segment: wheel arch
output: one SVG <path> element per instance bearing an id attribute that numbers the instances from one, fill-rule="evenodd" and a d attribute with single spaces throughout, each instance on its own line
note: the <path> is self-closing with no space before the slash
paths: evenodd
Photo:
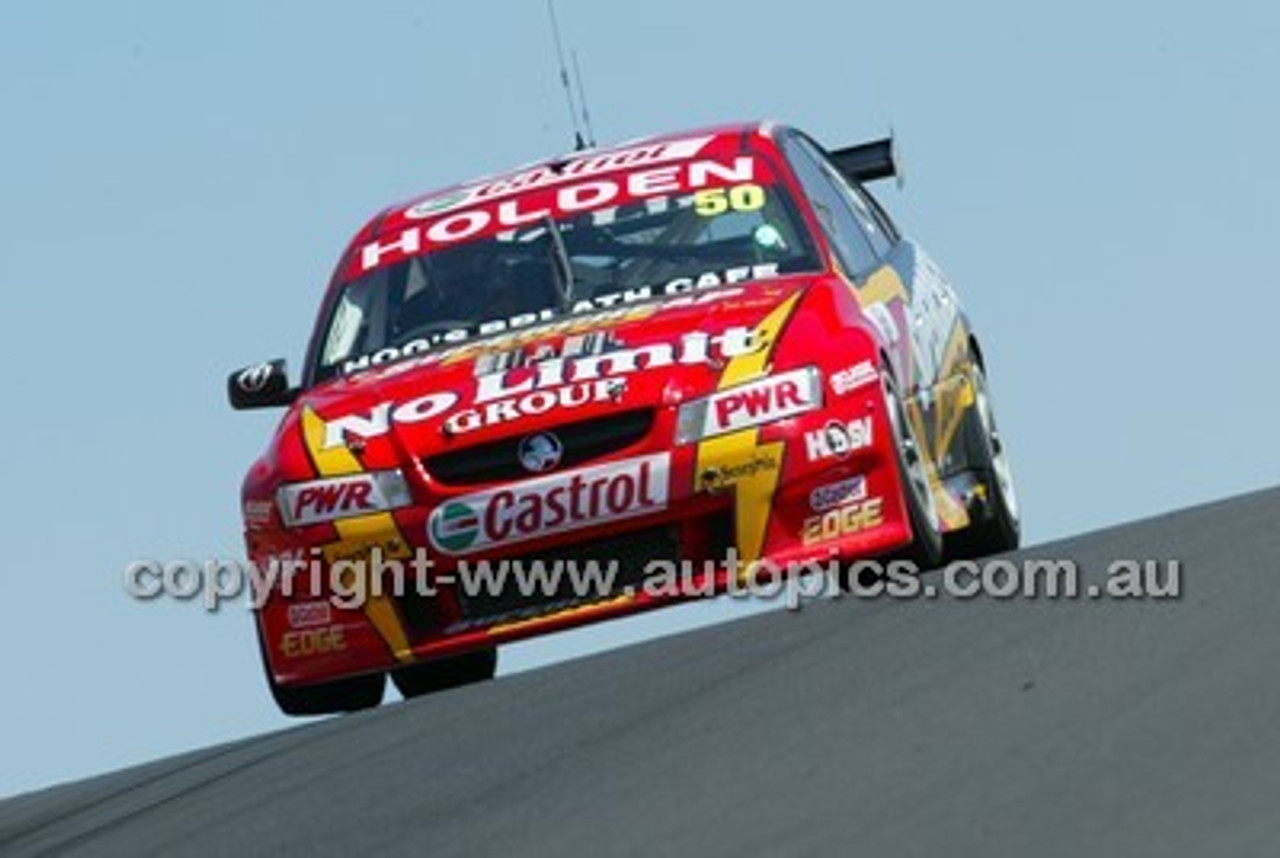
<path id="1" fill-rule="evenodd" d="M 972 354 L 977 365 L 985 374 L 987 370 L 983 353 L 978 339 L 975 334 L 970 333 L 969 338 L 969 347 Z"/>

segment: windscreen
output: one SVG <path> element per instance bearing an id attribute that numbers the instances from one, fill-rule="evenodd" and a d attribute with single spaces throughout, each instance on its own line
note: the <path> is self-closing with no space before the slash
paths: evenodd
<path id="1" fill-rule="evenodd" d="M 416 205 L 380 240 L 362 247 L 325 323 L 313 375 L 315 381 L 358 371 L 447 344 L 582 313 L 730 284 L 819 269 L 815 250 L 788 192 L 760 155 L 740 155 L 686 161 L 590 177 L 556 174 L 523 193 L 495 194 L 493 199 L 465 191 Z"/>

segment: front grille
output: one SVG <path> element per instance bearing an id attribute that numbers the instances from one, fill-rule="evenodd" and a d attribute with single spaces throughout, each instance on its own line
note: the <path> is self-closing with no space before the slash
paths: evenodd
<path id="1" fill-rule="evenodd" d="M 459 593 L 464 622 L 486 622 L 523 616 L 534 616 L 555 609 L 599 601 L 621 593 L 626 587 L 637 587 L 643 582 L 647 566 L 654 561 L 678 562 L 680 551 L 677 527 L 668 525 L 650 528 L 614 537 L 532 553 L 511 559 L 503 589 L 497 592 Z M 599 579 L 587 578 L 592 587 L 580 592 L 574 589 L 575 577 L 582 581 L 581 570 L 591 563 L 596 563 L 604 571 L 614 564 L 615 573 L 609 593 L 596 591 Z M 540 562 L 549 573 L 531 588 L 526 577 L 526 592 L 521 592 L 521 582 L 514 571 L 521 568 L 527 576 L 531 566 Z M 559 580 L 553 574 L 558 563 L 560 569 Z M 579 576 L 569 573 L 577 566 Z M 504 561 L 494 561 L 495 567 Z"/>
<path id="2" fill-rule="evenodd" d="M 556 426 L 552 430 L 560 440 L 563 450 L 559 468 L 571 467 L 621 450 L 642 440 L 650 431 L 655 417 L 653 409 L 642 409 Z M 464 485 L 525 478 L 531 474 L 520 464 L 518 450 L 522 435 L 428 457 L 422 461 L 428 473 L 435 479 L 445 484 Z"/>
<path id="3" fill-rule="evenodd" d="M 694 516 L 673 524 L 654 526 L 607 538 L 488 561 L 493 574 L 487 578 L 458 570 L 448 591 L 431 596 L 409 591 L 398 598 L 401 614 L 413 639 L 422 641 L 440 634 L 452 634 L 500 622 L 534 618 L 563 609 L 604 601 L 628 588 L 644 584 L 646 568 L 656 560 L 678 564 L 682 559 L 701 565 L 706 561 L 722 562 L 733 539 L 732 511 L 728 508 Z M 569 564 L 583 565 L 593 561 L 604 567 L 613 562 L 615 572 L 609 592 L 575 592 Z M 540 585 L 521 592 L 519 579 L 515 573 L 517 562 L 525 569 L 539 560 L 546 566 L 561 561 L 557 587 L 545 589 Z M 486 584 L 495 580 L 503 585 L 500 590 L 491 593 Z M 504 578 L 499 570 L 505 562 L 507 570 Z"/>

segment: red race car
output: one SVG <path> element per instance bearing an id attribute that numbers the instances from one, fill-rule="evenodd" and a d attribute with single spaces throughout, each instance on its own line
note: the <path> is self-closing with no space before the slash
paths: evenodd
<path id="1" fill-rule="evenodd" d="M 348 245 L 324 297 L 299 385 L 292 385 L 280 360 L 232 373 L 227 386 L 234 408 L 288 407 L 267 450 L 248 472 L 242 495 L 248 556 L 262 573 L 256 617 L 268 680 L 277 703 L 291 715 L 350 710 L 380 703 L 387 674 L 407 697 L 493 676 L 498 644 L 709 594 L 815 562 L 907 556 L 924 568 L 944 558 L 1011 549 L 1020 539 L 1016 500 L 984 377 L 982 351 L 950 283 L 917 245 L 905 238 L 864 185 L 897 173 L 891 140 L 828 152 L 795 128 L 768 123 L 712 128 L 577 153 L 391 206 L 373 218 Z"/>

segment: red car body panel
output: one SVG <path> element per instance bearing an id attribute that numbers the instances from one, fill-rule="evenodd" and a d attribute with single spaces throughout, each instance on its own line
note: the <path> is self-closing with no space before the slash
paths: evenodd
<path id="1" fill-rule="evenodd" d="M 735 572 L 721 561 L 730 547 L 743 563 L 765 560 L 778 567 L 814 560 L 881 556 L 911 542 L 912 534 L 879 375 L 892 372 L 918 393 L 918 345 L 909 337 L 885 337 L 888 330 L 912 330 L 902 277 L 888 264 L 857 285 L 839 269 L 811 206 L 799 205 L 827 270 L 759 279 L 748 265 L 720 272 L 717 283 L 683 284 L 676 293 L 602 307 L 432 348 L 329 380 L 308 379 L 242 486 L 248 554 L 261 569 L 292 560 L 299 570 L 285 593 L 280 581 L 257 613 L 268 670 L 279 685 L 304 685 L 431 660 L 725 590 Z M 355 276 L 417 254 L 581 207 L 643 201 L 647 187 L 726 189 L 744 180 L 782 182 L 798 202 L 806 198 L 767 126 L 735 126 L 656 139 L 437 193 L 384 211 L 356 236 L 339 263 L 308 353 L 311 366 L 340 286 Z M 449 579 L 461 562 L 569 555 L 589 546 L 660 545 L 704 571 L 665 593 L 634 587 L 587 600 L 471 606 Z M 959 316 L 934 360 L 942 368 L 908 411 L 937 446 L 930 459 L 945 529 L 968 523 L 963 501 L 939 476 L 965 400 L 964 375 L 969 333 Z M 596 425 L 619 434 L 598 453 L 542 474 L 491 472 L 481 453 L 546 430 L 565 432 Z M 434 595 L 376 595 L 344 607 L 330 585 L 336 564 L 367 559 L 375 547 L 384 559 L 407 564 L 420 551 L 430 558 Z M 699 420 L 709 436 L 681 441 L 681 405 L 712 396 Z M 408 497 L 391 504 L 377 474 L 401 473 Z M 834 423 L 853 443 L 833 451 L 822 434 Z M 372 591 L 377 573 L 363 571 L 364 587 Z M 879 319 L 864 310 L 872 299 L 881 304 Z"/>

